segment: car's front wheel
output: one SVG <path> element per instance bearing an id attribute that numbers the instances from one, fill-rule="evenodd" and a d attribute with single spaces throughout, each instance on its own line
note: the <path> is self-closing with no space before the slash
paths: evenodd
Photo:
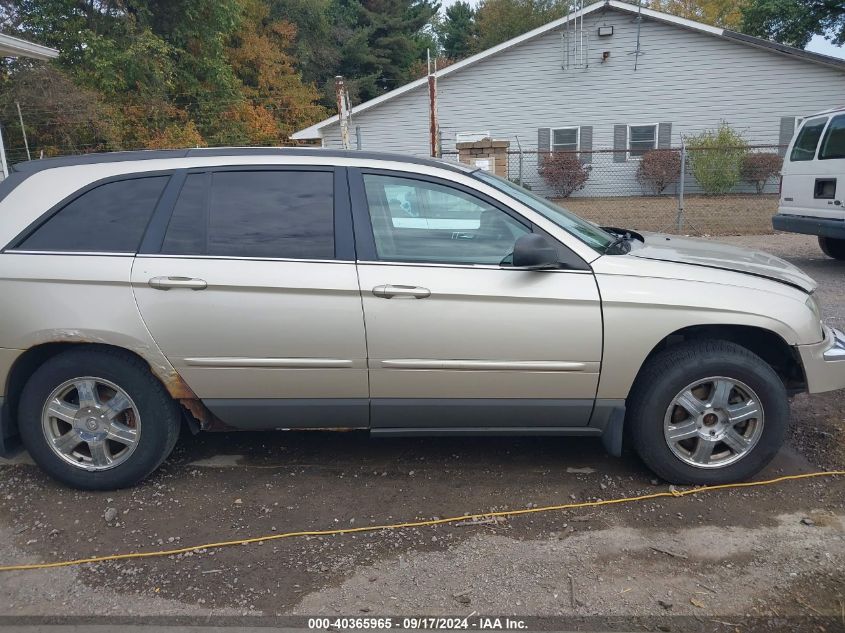
<path id="1" fill-rule="evenodd" d="M 51 476 L 68 485 L 81 489 L 100 490 L 116 489 L 137 483 L 158 467 L 171 452 L 177 439 L 180 426 L 180 410 L 142 360 L 118 350 L 80 349 L 63 352 L 48 360 L 33 373 L 24 388 L 18 410 L 18 424 L 23 443 L 37 464 Z"/>
<path id="2" fill-rule="evenodd" d="M 759 357 L 741 346 L 726 341 L 702 340 L 675 345 L 657 354 L 647 362 L 636 382 L 629 401 L 626 419 L 634 448 L 646 464 L 658 475 L 671 482 L 681 484 L 716 484 L 742 480 L 753 476 L 773 458 L 783 443 L 788 425 L 789 409 L 785 386 L 773 369 Z"/>
<path id="3" fill-rule="evenodd" d="M 829 257 L 839 260 L 845 260 L 845 239 L 838 239 L 820 236 L 818 239 L 819 245 L 822 251 Z"/>

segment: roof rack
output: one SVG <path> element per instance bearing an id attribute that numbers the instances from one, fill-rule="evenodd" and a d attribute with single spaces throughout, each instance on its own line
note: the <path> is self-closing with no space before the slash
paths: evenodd
<path id="1" fill-rule="evenodd" d="M 97 153 L 33 160 L 14 164 L 12 172 L 29 174 L 60 167 L 134 161 L 205 157 L 272 156 L 321 156 L 327 158 L 342 158 L 370 160 L 392 161 L 437 167 L 463 173 L 474 171 L 472 167 L 432 158 L 423 158 L 394 153 L 353 150 L 335 150 L 320 148 L 286 147 L 224 147 L 220 148 L 199 148 L 168 150 L 146 150 Z"/>

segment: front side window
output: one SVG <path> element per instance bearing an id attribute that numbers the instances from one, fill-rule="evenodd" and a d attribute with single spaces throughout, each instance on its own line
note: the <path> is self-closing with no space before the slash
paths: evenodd
<path id="1" fill-rule="evenodd" d="M 632 157 L 639 157 L 651 150 L 656 149 L 657 129 L 657 125 L 635 125 L 629 127 L 629 155 Z"/>
<path id="2" fill-rule="evenodd" d="M 163 243 L 162 252 L 168 254 L 297 259 L 334 259 L 333 173 L 319 171 L 265 170 L 261 171 L 225 171 L 188 175 L 176 203 Z"/>
<path id="3" fill-rule="evenodd" d="M 819 159 L 823 160 L 828 159 L 840 159 L 845 158 L 845 115 L 838 115 L 832 119 L 823 139 L 819 153 Z"/>
<path id="4" fill-rule="evenodd" d="M 15 247 L 22 250 L 45 251 L 135 253 L 161 194 L 170 176 L 155 176 L 109 182 L 92 188 L 68 203 Z"/>
<path id="5" fill-rule="evenodd" d="M 574 127 L 568 128 L 560 128 L 552 130 L 552 151 L 578 151 L 579 147 L 579 128 Z"/>
<path id="6" fill-rule="evenodd" d="M 806 121 L 800 130 L 793 146 L 790 156 L 790 161 L 809 161 L 814 159 L 816 153 L 816 149 L 827 121 L 827 117 L 820 117 Z"/>
<path id="7" fill-rule="evenodd" d="M 530 228 L 499 209 L 476 197 L 454 188 L 431 182 L 402 177 L 371 174 L 366 173 L 363 177 L 378 259 L 390 261 L 490 265 L 506 264 L 517 238 L 531 232 Z"/>
<path id="8" fill-rule="evenodd" d="M 594 224 L 514 183 L 506 179 L 481 171 L 476 171 L 472 175 L 479 180 L 512 197 L 557 225 L 598 252 L 604 252 L 608 245 L 612 243 L 615 237 Z"/>

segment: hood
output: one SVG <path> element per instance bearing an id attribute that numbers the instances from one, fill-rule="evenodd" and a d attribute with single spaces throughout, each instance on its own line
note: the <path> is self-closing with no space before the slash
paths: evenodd
<path id="1" fill-rule="evenodd" d="M 797 267 L 784 260 L 767 253 L 738 247 L 713 241 L 651 233 L 643 233 L 644 244 L 640 247 L 634 246 L 628 255 L 648 259 L 680 263 L 727 270 L 763 277 L 791 285 L 809 293 L 817 287 L 816 282 Z"/>

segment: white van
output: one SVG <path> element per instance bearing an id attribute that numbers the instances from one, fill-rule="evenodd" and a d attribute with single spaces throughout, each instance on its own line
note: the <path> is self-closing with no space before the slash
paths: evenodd
<path id="1" fill-rule="evenodd" d="M 778 213 L 773 218 L 773 227 L 777 230 L 813 235 L 817 235 L 821 249 L 829 256 L 841 260 L 845 260 L 845 107 L 840 107 L 807 117 L 799 127 L 787 150 L 782 171 L 781 195 Z"/>

